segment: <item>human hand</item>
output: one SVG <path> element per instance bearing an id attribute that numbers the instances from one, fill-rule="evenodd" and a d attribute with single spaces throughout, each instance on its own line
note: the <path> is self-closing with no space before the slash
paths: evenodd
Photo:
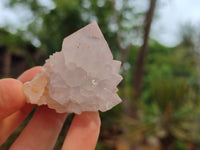
<path id="1" fill-rule="evenodd" d="M 26 102 L 26 98 L 23 92 L 23 83 L 32 79 L 39 71 L 42 67 L 35 67 L 23 73 L 17 80 L 13 79 L 1 79 L 0 82 L 0 145 L 4 143 L 9 136 L 26 117 L 36 105 L 28 104 Z M 52 150 L 56 141 L 60 131 L 67 116 L 67 114 L 61 114 L 57 113 L 53 110 L 48 108 L 45 106 L 40 106 L 36 111 L 34 115 L 28 124 L 17 139 L 10 148 L 10 150 Z M 98 112 L 85 112 L 80 115 L 75 115 L 63 144 L 62 150 L 94 150 L 98 137 L 100 129 L 100 120 Z"/>

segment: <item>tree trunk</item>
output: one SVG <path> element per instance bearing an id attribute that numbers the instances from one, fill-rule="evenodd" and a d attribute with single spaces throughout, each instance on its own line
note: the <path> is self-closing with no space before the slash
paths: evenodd
<path id="1" fill-rule="evenodd" d="M 6 51 L 4 55 L 4 60 L 3 73 L 4 76 L 7 77 L 10 75 L 11 59 L 11 54 L 10 53 Z"/>
<path id="2" fill-rule="evenodd" d="M 148 51 L 148 42 L 150 30 L 152 21 L 155 8 L 157 0 L 151 0 L 150 3 L 149 9 L 146 14 L 146 16 L 144 22 L 144 28 L 143 43 L 139 51 L 138 57 L 137 60 L 136 67 L 135 71 L 132 85 L 133 87 L 133 98 L 137 100 L 138 99 L 140 98 L 141 92 L 142 82 L 144 69 L 145 61 Z"/>
<path id="3" fill-rule="evenodd" d="M 160 139 L 161 146 L 161 150 L 173 150 L 174 148 L 174 144 L 176 139 L 175 138 L 172 134 L 168 133 L 169 134 L 165 137 Z"/>

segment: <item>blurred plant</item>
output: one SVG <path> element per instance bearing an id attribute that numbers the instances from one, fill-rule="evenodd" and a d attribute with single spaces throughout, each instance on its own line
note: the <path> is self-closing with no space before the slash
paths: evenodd
<path id="1" fill-rule="evenodd" d="M 138 120 L 134 120 L 125 116 L 125 122 L 129 126 L 127 134 L 128 139 L 134 139 L 136 144 L 138 142 L 141 144 L 148 143 L 152 137 L 157 140 L 162 149 L 163 150 L 174 150 L 176 141 L 181 141 L 194 143 L 200 141 L 200 121 L 199 117 L 200 113 L 200 96 L 197 91 L 191 87 L 187 85 L 186 80 L 172 79 L 158 79 L 152 83 L 152 93 L 154 100 L 149 104 L 142 102 L 138 105 L 139 109 L 139 116 Z"/>
<path id="2" fill-rule="evenodd" d="M 197 76 L 197 71 L 195 65 L 195 61 L 193 55 L 189 55 L 188 53 L 188 49 L 184 47 L 179 47 L 179 46 L 172 48 L 166 47 L 160 44 L 156 41 L 151 40 L 150 42 L 149 51 L 147 62 L 145 70 L 145 76 L 143 84 L 143 93 L 141 97 L 141 99 L 148 103 L 149 102 L 151 102 L 154 98 L 151 91 L 151 82 L 153 81 L 157 81 L 157 79 L 161 78 L 166 80 L 172 78 L 182 79 L 187 80 L 189 85 L 196 87 L 198 87 Z M 133 59 L 133 56 L 130 56 L 130 59 Z"/>
<path id="3" fill-rule="evenodd" d="M 194 66 L 195 66 L 198 73 L 198 84 L 200 84 L 200 60 L 199 62 L 200 56 L 200 36 L 199 25 L 193 25 L 190 23 L 186 23 L 180 27 L 180 34 L 181 42 L 179 46 L 180 47 L 183 49 L 187 49 L 187 55 L 192 56 L 193 56 L 194 62 Z"/>

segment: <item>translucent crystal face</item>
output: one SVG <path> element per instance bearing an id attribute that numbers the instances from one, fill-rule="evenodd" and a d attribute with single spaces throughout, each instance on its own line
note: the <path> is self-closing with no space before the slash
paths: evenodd
<path id="1" fill-rule="evenodd" d="M 52 55 L 46 62 L 41 71 L 33 80 L 24 84 L 24 91 L 28 98 L 28 102 L 40 105 L 45 104 L 54 109 L 58 112 L 72 112 L 80 114 L 83 111 L 106 111 L 110 109 L 114 106 L 121 102 L 121 100 L 116 93 L 117 91 L 117 86 L 122 79 L 122 78 L 118 73 L 120 68 L 121 62 L 114 60 L 111 52 L 96 22 L 90 24 L 64 39 L 61 52 L 57 52 Z"/>

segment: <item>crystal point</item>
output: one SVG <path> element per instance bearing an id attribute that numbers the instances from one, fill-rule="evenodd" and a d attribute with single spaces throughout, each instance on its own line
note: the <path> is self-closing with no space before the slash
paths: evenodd
<path id="1" fill-rule="evenodd" d="M 105 39 L 96 22 L 94 22 L 81 29 L 69 36 L 64 39 L 61 52 L 57 52 L 52 55 L 46 62 L 41 71 L 35 77 L 33 80 L 24 84 L 24 92 L 26 95 L 29 103 L 41 105 L 45 104 L 50 108 L 52 108 L 61 113 L 65 112 L 69 113 L 73 112 L 79 114 L 84 111 L 106 111 L 110 109 L 122 101 L 116 93 L 117 89 L 116 85 L 117 86 L 122 79 L 122 78 L 118 73 L 120 68 L 121 62 L 114 60 L 111 52 Z"/>

